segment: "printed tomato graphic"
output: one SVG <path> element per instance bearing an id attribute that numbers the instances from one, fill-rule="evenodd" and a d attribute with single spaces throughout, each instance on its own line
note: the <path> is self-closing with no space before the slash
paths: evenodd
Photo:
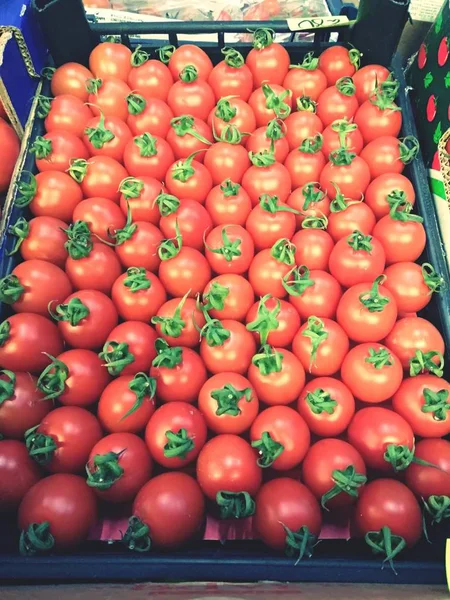
<path id="1" fill-rule="evenodd" d="M 433 121 L 436 115 L 437 109 L 437 101 L 434 95 L 431 95 L 428 100 L 426 110 L 427 118 L 429 122 Z"/>
<path id="2" fill-rule="evenodd" d="M 436 151 L 433 157 L 431 168 L 432 169 L 439 171 L 440 170 L 440 166 L 439 153 L 440 152 Z"/>
<path id="3" fill-rule="evenodd" d="M 441 67 L 445 65 L 448 59 L 449 53 L 449 41 L 447 37 L 443 37 L 441 41 L 438 50 L 438 65 Z"/>
<path id="4" fill-rule="evenodd" d="M 417 63 L 420 70 L 424 68 L 427 61 L 427 48 L 424 42 L 421 44 L 418 55 L 418 59 Z"/>

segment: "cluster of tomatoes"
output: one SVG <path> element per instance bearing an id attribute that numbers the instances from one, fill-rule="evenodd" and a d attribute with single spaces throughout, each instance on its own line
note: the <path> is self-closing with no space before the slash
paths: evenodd
<path id="1" fill-rule="evenodd" d="M 21 218 L 8 229 L 23 260 L 0 283 L 0 298 L 15 311 L 0 326 L 0 432 L 6 439 L 0 442 L 0 510 L 17 508 L 23 553 L 71 547 L 83 541 L 104 503 L 133 503 L 123 541 L 132 549 L 175 548 L 201 534 L 206 509 L 227 519 L 254 516 L 255 535 L 271 547 L 299 557 L 310 555 L 320 533 L 324 511 L 350 514 L 354 532 L 390 561 L 405 546 L 413 546 L 422 535 L 421 499 L 433 522 L 448 516 L 450 500 L 450 448 L 449 385 L 443 378 L 444 339 L 434 325 L 417 315 L 443 283 L 430 264 L 417 264 L 427 240 L 421 218 L 411 211 L 416 197 L 412 184 L 401 172 L 418 151 L 416 139 L 398 139 L 403 116 L 394 101 L 399 86 L 387 69 L 375 64 L 358 69 L 359 53 L 336 45 L 294 67 L 285 48 L 273 41 L 270 30 L 260 29 L 245 60 L 236 49 L 223 48 L 224 60 L 215 66 L 201 48 L 191 45 L 162 48 L 160 61 L 109 40 L 94 48 L 88 69 L 74 62 L 55 69 L 51 83 L 53 98 L 40 97 L 39 112 L 47 132 L 33 143 L 38 175 L 23 174 L 17 204 L 29 207 L 32 219 Z"/>
<path id="2" fill-rule="evenodd" d="M 0 166 L 0 197 L 8 190 L 13 172 L 18 156 L 19 156 L 20 144 L 18 137 L 11 125 L 9 124 L 7 114 L 0 99 L 0 143 L 3 151 L 2 154 L 2 160 Z M 0 199 L 0 215 L 3 204 L 1 197 Z"/>

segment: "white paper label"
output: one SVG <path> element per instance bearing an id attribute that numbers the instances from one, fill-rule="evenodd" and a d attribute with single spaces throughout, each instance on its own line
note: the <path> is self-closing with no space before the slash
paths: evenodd
<path id="1" fill-rule="evenodd" d="M 347 26 L 350 22 L 347 16 L 342 15 L 340 16 L 331 16 L 287 19 L 289 29 L 294 32 L 319 29 L 331 27 L 338 27 Z"/>
<path id="2" fill-rule="evenodd" d="M 442 0 L 411 0 L 409 11 L 412 19 L 415 20 L 429 22 L 434 22 L 439 12 L 442 7 Z"/>

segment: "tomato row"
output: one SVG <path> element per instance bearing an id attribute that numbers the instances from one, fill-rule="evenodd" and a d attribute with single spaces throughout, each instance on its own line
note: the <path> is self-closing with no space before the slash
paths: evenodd
<path id="1" fill-rule="evenodd" d="M 134 504 L 124 541 L 131 549 L 175 548 L 201 535 L 206 512 L 230 519 L 254 516 L 255 534 L 271 547 L 298 558 L 310 555 L 320 533 L 324 509 L 338 515 L 350 509 L 353 531 L 390 562 L 403 547 L 415 545 L 422 533 L 421 497 L 431 522 L 444 519 L 450 496 L 450 452 L 449 383 L 443 379 L 445 341 L 435 326 L 417 314 L 444 285 L 430 263 L 417 264 L 427 242 L 422 220 L 413 210 L 416 192 L 402 170 L 418 153 L 416 139 L 398 139 L 403 116 L 394 101 L 399 85 L 387 69 L 376 64 L 359 68 L 359 53 L 336 45 L 296 66 L 269 30 L 259 29 L 246 59 L 234 48 L 223 48 L 224 60 L 215 66 L 201 48 L 191 45 L 161 48 L 160 60 L 113 42 L 100 43 L 91 54 L 89 69 L 71 62 L 55 70 L 50 84 L 54 98 L 40 97 L 37 109 L 47 132 L 33 142 L 37 174 L 21 176 L 17 204 L 31 211 L 8 228 L 22 261 L 0 281 L 0 299 L 15 311 L 0 324 L 0 434 L 0 511 L 17 509 L 22 553 L 69 548 L 85 540 L 98 515 L 97 502 Z"/>

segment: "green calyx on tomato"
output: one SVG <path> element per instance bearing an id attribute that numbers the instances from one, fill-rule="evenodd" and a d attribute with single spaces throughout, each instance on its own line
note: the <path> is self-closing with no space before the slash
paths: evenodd
<path id="1" fill-rule="evenodd" d="M 399 147 L 400 159 L 404 164 L 408 164 L 412 162 L 418 155 L 420 149 L 420 145 L 418 139 L 414 136 L 407 136 L 399 140 Z"/>
<path id="2" fill-rule="evenodd" d="M 412 378 L 413 377 L 425 373 L 429 373 L 441 377 L 443 376 L 444 358 L 440 352 L 434 351 L 423 352 L 420 350 L 416 350 L 414 357 L 410 359 L 409 366 L 410 366 L 409 373 Z M 438 362 L 434 361 L 437 357 Z"/>
<path id="3" fill-rule="evenodd" d="M 185 295 L 180 301 L 172 317 L 164 317 L 154 316 L 151 320 L 152 324 L 159 324 L 162 332 L 164 336 L 176 338 L 180 336 L 183 330 L 186 325 L 185 321 L 181 317 L 181 311 L 189 294 L 189 290 Z"/>
<path id="4" fill-rule="evenodd" d="M 215 131 L 213 131 L 214 137 L 216 141 L 228 143 L 232 145 L 237 145 L 241 143 L 244 136 L 249 135 L 245 133 L 241 133 L 237 127 L 233 124 L 229 123 L 223 127 L 219 136 L 216 135 Z"/>
<path id="5" fill-rule="evenodd" d="M 20 248 L 23 241 L 27 238 L 29 234 L 30 228 L 29 222 L 23 217 L 19 217 L 16 222 L 8 227 L 8 234 L 13 235 L 17 238 L 14 245 L 13 249 L 6 254 L 9 256 L 15 254 Z"/>
<path id="6" fill-rule="evenodd" d="M 172 369 L 181 363 L 183 359 L 183 347 L 171 347 L 164 339 L 158 338 L 155 343 L 155 348 L 157 352 L 157 356 L 152 360 L 152 366 L 157 367 L 163 367 L 167 368 Z"/>
<path id="7" fill-rule="evenodd" d="M 187 456 L 195 447 L 194 439 L 188 435 L 187 429 L 181 428 L 175 433 L 169 430 L 165 432 L 166 437 L 168 441 L 165 445 L 163 451 L 166 458 L 175 458 L 185 459 Z"/>
<path id="8" fill-rule="evenodd" d="M 286 126 L 283 120 L 277 118 L 272 120 L 267 124 L 266 131 L 266 138 L 273 142 L 280 139 L 284 138 L 286 135 Z"/>
<path id="9" fill-rule="evenodd" d="M 41 136 L 37 136 L 35 140 L 30 149 L 30 152 L 35 153 L 36 159 L 41 160 L 49 157 L 52 152 L 52 141 Z"/>
<path id="10" fill-rule="evenodd" d="M 303 229 L 319 229 L 326 230 L 328 226 L 328 218 L 324 215 L 322 216 L 308 216 L 304 218 L 301 225 Z"/>
<path id="11" fill-rule="evenodd" d="M 103 366 L 106 366 L 108 371 L 111 376 L 118 376 L 126 366 L 134 362 L 135 359 L 133 354 L 129 351 L 129 347 L 127 343 L 123 342 L 109 341 L 108 339 L 105 343 L 102 350 L 98 356 L 106 362 Z"/>
<path id="12" fill-rule="evenodd" d="M 319 415 L 323 413 L 330 415 L 334 414 L 336 407 L 338 403 L 333 399 L 329 393 L 322 389 L 318 388 L 312 392 L 309 392 L 306 396 L 306 401 L 312 413 L 316 415 Z"/>
<path id="13" fill-rule="evenodd" d="M 291 111 L 291 107 L 284 100 L 292 95 L 292 91 L 287 89 L 280 93 L 281 94 L 276 94 L 272 88 L 267 84 L 262 84 L 262 90 L 264 95 L 266 99 L 266 108 L 273 111 L 277 118 L 284 119 L 288 117 Z"/>
<path id="14" fill-rule="evenodd" d="M 217 409 L 215 413 L 218 416 L 226 415 L 233 416 L 239 416 L 242 412 L 239 406 L 239 402 L 243 398 L 249 403 L 252 399 L 252 392 L 251 388 L 245 388 L 241 390 L 236 389 L 232 384 L 225 384 L 222 388 L 218 389 L 212 390 L 210 394 L 213 399 L 217 401 Z"/>
<path id="15" fill-rule="evenodd" d="M 429 289 L 431 294 L 440 292 L 445 286 L 445 280 L 441 275 L 437 273 L 433 266 L 429 263 L 423 263 L 421 267 L 424 282 Z"/>
<path id="16" fill-rule="evenodd" d="M 301 69 L 311 71 L 317 69 L 318 65 L 319 59 L 314 57 L 314 52 L 308 52 L 305 56 L 302 62 L 296 65 L 290 65 L 289 69 Z"/>
<path id="17" fill-rule="evenodd" d="M 175 224 L 176 237 L 162 240 L 158 248 L 158 255 L 162 262 L 163 261 L 169 260 L 177 256 L 180 252 L 182 248 L 182 236 L 179 229 L 177 220 Z"/>
<path id="18" fill-rule="evenodd" d="M 396 573 L 393 563 L 393 559 L 406 547 L 406 542 L 404 538 L 397 535 L 393 535 L 390 528 L 385 526 L 378 531 L 371 531 L 366 533 L 365 538 L 366 542 L 372 550 L 374 554 L 386 555 L 383 561 L 383 564 L 388 562 L 392 570 Z"/>
<path id="19" fill-rule="evenodd" d="M 68 229 L 64 230 L 68 238 L 64 245 L 65 248 L 72 259 L 77 260 L 88 257 L 93 248 L 93 243 L 88 224 L 84 221 L 79 220 L 70 225 Z"/>
<path id="20" fill-rule="evenodd" d="M 199 331 L 201 338 L 205 338 L 207 345 L 211 347 L 215 347 L 223 345 L 230 337 L 231 333 L 224 327 L 219 319 L 212 319 L 205 307 L 200 307 L 205 318 L 206 323 Z"/>
<path id="21" fill-rule="evenodd" d="M 309 316 L 307 322 L 308 326 L 303 330 L 302 335 L 309 338 L 311 342 L 311 356 L 309 370 L 311 370 L 312 366 L 316 359 L 318 349 L 321 343 L 328 339 L 328 333 L 325 328 L 323 321 L 317 317 L 313 316 Z"/>
<path id="22" fill-rule="evenodd" d="M 120 182 L 119 188 L 119 192 L 123 195 L 126 200 L 139 197 L 144 188 L 144 183 L 140 180 L 136 178 L 132 177 L 127 177 Z"/>
<path id="23" fill-rule="evenodd" d="M 220 185 L 220 190 L 221 190 L 224 197 L 226 197 L 237 196 L 241 187 L 240 184 L 232 182 L 232 180 L 231 179 L 227 179 L 221 184 Z"/>
<path id="24" fill-rule="evenodd" d="M 313 100 L 308 96 L 302 96 L 297 98 L 296 104 L 298 112 L 307 112 L 316 113 L 317 109 L 317 102 Z"/>
<path id="25" fill-rule="evenodd" d="M 345 147 L 341 147 L 337 149 L 330 152 L 329 157 L 330 162 L 335 166 L 346 166 L 350 165 L 356 156 L 357 155 L 353 152 L 348 151 Z"/>
<path id="26" fill-rule="evenodd" d="M 254 49 L 261 50 L 269 46 L 273 43 L 275 32 L 272 28 L 259 28 L 254 31 L 252 44 Z"/>
<path id="27" fill-rule="evenodd" d="M 147 552 L 150 550 L 151 546 L 150 530 L 148 526 L 136 516 L 131 516 L 128 522 L 128 527 L 122 538 L 122 543 L 130 550 L 138 552 Z"/>
<path id="28" fill-rule="evenodd" d="M 223 256 L 227 262 L 231 262 L 235 257 L 238 257 L 242 255 L 240 248 L 242 241 L 238 238 L 233 241 L 229 238 L 226 230 L 228 226 L 224 226 L 221 230 L 221 235 L 223 244 L 219 247 L 215 248 L 209 247 L 205 241 L 205 246 L 211 253 L 219 254 Z"/>
<path id="29" fill-rule="evenodd" d="M 69 300 L 68 304 L 59 304 L 55 307 L 55 311 L 52 311 L 50 301 L 48 310 L 53 319 L 59 322 L 61 321 L 68 322 L 73 327 L 77 326 L 84 319 L 90 314 L 90 310 L 80 299 L 75 297 Z"/>
<path id="30" fill-rule="evenodd" d="M 336 85 L 335 83 L 337 89 L 341 94 L 345 96 L 349 96 L 349 97 L 354 95 L 356 91 L 356 87 L 354 83 L 352 77 L 346 76 L 337 80 Z"/>
<path id="31" fill-rule="evenodd" d="M 123 285 L 129 289 L 131 293 L 137 293 L 138 291 L 150 289 L 152 284 L 150 279 L 147 277 L 146 273 L 145 268 L 141 267 L 131 267 L 126 270 L 127 276 L 123 281 Z"/>
<path id="32" fill-rule="evenodd" d="M 175 117 L 171 119 L 170 124 L 174 131 L 177 136 L 182 137 L 188 135 L 192 136 L 204 144 L 211 145 L 211 142 L 205 138 L 194 129 L 194 118 L 190 115 L 180 115 L 182 116 Z"/>
<path id="33" fill-rule="evenodd" d="M 136 400 L 133 406 L 121 417 L 120 421 L 124 420 L 140 408 L 145 400 L 154 398 L 156 391 L 156 379 L 147 375 L 143 372 L 138 372 L 129 383 L 128 388 L 136 395 Z"/>
<path id="34" fill-rule="evenodd" d="M 135 145 L 139 148 L 140 152 L 140 156 L 146 158 L 156 156 L 158 151 L 157 148 L 157 141 L 155 137 L 147 132 L 143 134 L 134 138 Z"/>
<path id="35" fill-rule="evenodd" d="M 78 183 L 81 184 L 86 176 L 88 165 L 88 161 L 85 159 L 71 159 L 68 171 L 69 175 Z"/>
<path id="36" fill-rule="evenodd" d="M 9 339 L 11 326 L 10 325 L 9 321 L 5 320 L 0 325 L 0 347 L 2 347 L 6 342 Z"/>
<path id="37" fill-rule="evenodd" d="M 219 491 L 216 495 L 216 501 L 220 509 L 220 519 L 242 519 L 252 516 L 255 512 L 256 507 L 255 502 L 248 492 L 243 491 L 239 492 Z"/>
<path id="38" fill-rule="evenodd" d="M 274 243 L 271 249 L 271 256 L 276 260 L 281 263 L 288 265 L 295 265 L 295 258 L 296 246 L 287 238 L 282 238 Z"/>
<path id="39" fill-rule="evenodd" d="M 252 442 L 251 446 L 257 450 L 259 455 L 257 462 L 258 466 L 262 468 L 267 468 L 271 466 L 284 450 L 284 446 L 280 443 L 273 440 L 269 432 L 265 431 L 261 434 L 261 438 Z"/>
<path id="40" fill-rule="evenodd" d="M 103 80 L 99 78 L 93 78 L 86 80 L 86 90 L 89 94 L 93 94 L 96 95 L 99 91 L 103 84 Z"/>
<path id="41" fill-rule="evenodd" d="M 29 182 L 23 181 L 19 181 L 17 184 L 17 188 L 20 195 L 16 199 L 14 203 L 17 206 L 21 208 L 28 206 L 34 198 L 36 194 L 37 190 L 37 181 L 35 176 L 30 172 L 22 171 L 22 176 L 26 173 L 29 177 Z"/>
<path id="42" fill-rule="evenodd" d="M 369 357 L 365 358 L 365 362 L 369 363 L 376 369 L 381 369 L 387 366 L 392 366 L 393 362 L 391 353 L 386 349 L 384 348 L 377 350 L 373 348 L 369 348 Z"/>
<path id="43" fill-rule="evenodd" d="M 65 383 L 69 375 L 69 371 L 67 365 L 61 361 L 49 354 L 45 353 L 48 358 L 51 359 L 51 363 L 43 370 L 38 379 L 37 383 L 37 387 L 45 396 L 44 400 L 56 399 L 65 391 Z"/>
<path id="44" fill-rule="evenodd" d="M 201 152 L 206 151 L 203 149 L 195 152 L 185 159 L 177 161 L 171 168 L 171 174 L 174 179 L 185 183 L 195 174 L 195 170 L 192 163 L 196 155 Z"/>
<path id="45" fill-rule="evenodd" d="M 3 403 L 14 395 L 15 388 L 16 378 L 15 374 L 11 371 L 7 370 L 1 370 L 0 375 L 4 375 L 7 379 L 0 379 L 0 408 Z"/>
<path id="46" fill-rule="evenodd" d="M 373 238 L 369 235 L 365 235 L 359 231 L 355 231 L 347 237 L 347 242 L 348 246 L 352 248 L 355 251 L 361 251 L 366 252 L 370 254 L 373 249 L 371 242 Z"/>
<path id="47" fill-rule="evenodd" d="M 39 465 L 45 465 L 49 463 L 53 457 L 55 452 L 57 449 L 57 445 L 53 438 L 37 431 L 39 425 L 27 430 L 24 435 L 25 444 L 30 457 L 34 459 Z"/>
<path id="48" fill-rule="evenodd" d="M 342 493 L 347 494 L 352 497 L 357 498 L 359 494 L 359 488 L 367 483 L 367 477 L 360 473 L 358 473 L 353 465 L 350 465 L 342 470 L 334 469 L 331 476 L 334 486 L 324 494 L 321 499 L 321 505 L 325 510 L 329 510 L 326 505 L 331 499 Z"/>
<path id="49" fill-rule="evenodd" d="M 138 45 L 132 54 L 130 60 L 132 67 L 138 67 L 144 64 L 149 60 L 149 56 L 147 52 L 143 50 L 141 45 Z"/>
<path id="50" fill-rule="evenodd" d="M 45 78 L 46 80 L 51 81 L 56 70 L 56 68 L 52 67 L 44 67 L 41 71 L 41 76 Z"/>
<path id="51" fill-rule="evenodd" d="M 443 520 L 450 518 L 450 497 L 442 495 L 432 495 L 425 501 L 424 499 L 424 507 L 426 512 L 430 515 L 431 519 L 432 525 L 438 524 Z"/>
<path id="52" fill-rule="evenodd" d="M 359 295 L 359 299 L 360 303 L 370 312 L 382 312 L 387 304 L 390 302 L 389 297 L 383 296 L 379 293 L 379 286 L 385 281 L 386 277 L 383 275 L 376 278 L 370 290 Z"/>
<path id="53" fill-rule="evenodd" d="M 334 132 L 338 133 L 340 146 L 345 148 L 347 145 L 347 137 L 349 133 L 358 129 L 358 126 L 354 123 L 350 123 L 347 118 L 346 118 L 336 120 L 331 124 L 331 128 Z"/>
<path id="54" fill-rule="evenodd" d="M 198 78 L 198 72 L 197 68 L 193 65 L 186 65 L 181 71 L 179 74 L 179 78 L 182 83 L 189 84 L 195 82 Z"/>
<path id="55" fill-rule="evenodd" d="M 119 463 L 120 458 L 125 449 L 119 453 L 113 452 L 109 452 L 102 455 L 98 454 L 94 456 L 91 463 L 86 465 L 86 470 L 87 476 L 86 483 L 91 487 L 93 487 L 99 490 L 108 490 L 124 475 L 124 469 Z"/>
<path id="56" fill-rule="evenodd" d="M 282 279 L 282 285 L 289 295 L 297 297 L 302 295 L 307 289 L 315 284 L 314 280 L 310 278 L 310 269 L 304 265 L 292 268 Z"/>
<path id="57" fill-rule="evenodd" d="M 355 201 L 352 201 L 344 196 L 341 191 L 337 184 L 331 182 L 336 191 L 335 197 L 330 204 L 330 212 L 335 213 L 341 212 L 346 210 L 350 205 L 355 203 Z"/>
<path id="58" fill-rule="evenodd" d="M 233 119 L 237 114 L 237 110 L 229 101 L 230 97 L 231 98 L 235 96 L 228 96 L 226 97 L 222 97 L 217 103 L 214 115 L 219 119 L 227 123 Z"/>
<path id="59" fill-rule="evenodd" d="M 212 309 L 217 310 L 223 310 L 225 306 L 225 301 L 231 291 L 226 287 L 216 282 L 212 282 L 210 290 L 205 294 L 203 296 L 204 307 L 207 312 Z"/>
<path id="60" fill-rule="evenodd" d="M 255 365 L 263 376 L 267 376 L 273 373 L 282 372 L 283 353 L 277 352 L 274 348 L 267 344 L 264 344 L 259 353 L 253 356 L 252 360 L 252 364 Z"/>
<path id="61" fill-rule="evenodd" d="M 326 195 L 324 191 L 320 189 L 320 185 L 314 182 L 310 182 L 303 186 L 302 193 L 304 198 L 304 202 L 302 208 L 305 211 L 309 209 L 312 204 L 315 204 L 323 200 Z"/>
<path id="62" fill-rule="evenodd" d="M 51 550 L 55 543 L 54 538 L 50 531 L 50 524 L 47 520 L 41 523 L 33 523 L 29 525 L 27 529 L 21 532 L 19 542 L 19 551 L 22 556 L 32 556 L 38 553 L 47 552 Z"/>
<path id="63" fill-rule="evenodd" d="M 319 133 L 314 136 L 305 138 L 302 142 L 297 151 L 309 154 L 315 154 L 320 151 L 323 145 L 323 136 Z"/>
<path id="64" fill-rule="evenodd" d="M 176 212 L 181 204 L 180 200 L 173 195 L 165 193 L 160 193 L 155 200 L 155 203 L 158 207 L 160 213 L 162 217 L 166 217 Z"/>
<path id="65" fill-rule="evenodd" d="M 114 239 L 113 246 L 119 246 L 130 240 L 136 231 L 138 226 L 132 222 L 132 216 L 129 204 L 127 202 L 127 219 L 125 224 L 123 228 L 115 230 L 112 233 L 108 232 L 109 236 Z M 108 243 L 104 240 L 101 240 L 105 243 Z"/>
<path id="66" fill-rule="evenodd" d="M 21 297 L 25 290 L 21 284 L 19 279 L 15 274 L 10 274 L 1 279 L 0 280 L 0 301 L 6 304 L 12 304 L 17 301 Z"/>
<path id="67" fill-rule="evenodd" d="M 274 153 L 271 149 L 267 149 L 260 152 L 249 152 L 249 156 L 250 160 L 254 166 L 261 168 L 269 167 L 274 164 L 275 164 L 276 160 Z"/>
<path id="68" fill-rule="evenodd" d="M 164 46 L 159 48 L 158 50 L 159 58 L 164 64 L 168 64 L 169 61 L 172 55 L 175 51 L 176 47 L 172 45 L 166 45 Z"/>
<path id="69" fill-rule="evenodd" d="M 115 137 L 112 131 L 105 127 L 105 117 L 102 111 L 100 114 L 100 119 L 97 127 L 87 127 L 84 131 L 85 135 L 87 136 L 90 143 L 97 149 L 102 149 L 106 143 L 112 141 Z"/>
<path id="70" fill-rule="evenodd" d="M 54 99 L 40 94 L 37 100 L 37 104 L 36 113 L 38 117 L 42 119 L 47 117 L 51 109 L 51 105 L 53 100 Z"/>
<path id="71" fill-rule="evenodd" d="M 285 552 L 288 557 L 296 557 L 295 566 L 305 557 L 309 558 L 313 555 L 313 550 L 318 541 L 316 536 L 310 532 L 308 526 L 303 526 L 296 531 L 293 531 L 282 523 L 281 524 L 286 532 L 285 547 Z"/>
<path id="72" fill-rule="evenodd" d="M 290 212 L 294 214 L 300 214 L 298 211 L 286 205 L 279 205 L 278 203 L 279 201 L 278 196 L 271 196 L 268 194 L 262 194 L 259 199 L 259 203 L 262 209 L 272 214 L 279 212 Z"/>
<path id="73" fill-rule="evenodd" d="M 423 466 L 440 469 L 437 466 L 427 461 L 421 459 L 414 456 L 414 447 L 412 450 L 406 445 L 387 444 L 384 456 L 384 460 L 392 465 L 395 472 L 398 472 L 406 469 L 412 463 L 414 463 Z"/>
<path id="74" fill-rule="evenodd" d="M 415 222 L 422 223 L 423 219 L 421 216 L 411 213 L 413 206 L 411 203 L 406 200 L 406 195 L 401 191 L 397 190 L 398 194 L 402 194 L 402 198 L 396 201 L 394 201 L 388 196 L 387 200 L 390 205 L 390 209 L 389 214 L 390 218 L 396 221 L 403 222 Z M 396 193 L 394 191 L 392 194 Z"/>
<path id="75" fill-rule="evenodd" d="M 428 388 L 424 388 L 423 395 L 425 402 L 421 408 L 422 413 L 432 413 L 434 421 L 445 421 L 447 418 L 447 414 L 450 409 L 449 394 L 448 390 L 443 389 L 436 392 Z"/>
<path id="76" fill-rule="evenodd" d="M 135 116 L 141 114 L 145 109 L 147 105 L 147 102 L 143 96 L 135 93 L 130 93 L 126 98 L 128 109 L 129 114 Z"/>
<path id="77" fill-rule="evenodd" d="M 402 203 L 407 203 L 407 198 L 406 194 L 403 190 L 397 189 L 393 189 L 388 195 L 387 193 L 386 200 L 389 205 L 390 205 L 391 209 L 397 205 L 401 207 Z"/>
<path id="78" fill-rule="evenodd" d="M 392 90 L 388 90 L 388 88 L 382 89 L 379 85 L 373 94 L 369 97 L 369 101 L 381 111 L 387 110 L 396 112 L 402 110 L 394 102 L 395 95 Z"/>
<path id="79" fill-rule="evenodd" d="M 245 63 L 244 58 L 240 52 L 234 48 L 225 46 L 221 50 L 221 52 L 224 56 L 224 60 L 227 66 L 234 68 L 241 68 Z"/>
<path id="80" fill-rule="evenodd" d="M 350 48 L 352 49 L 349 49 L 348 55 L 350 63 L 354 66 L 356 70 L 358 70 L 360 66 L 360 61 L 362 54 L 360 51 L 355 48 Z"/>
<path id="81" fill-rule="evenodd" d="M 266 305 L 267 300 L 273 298 L 269 293 L 260 299 L 255 320 L 246 325 L 247 330 L 258 333 L 260 337 L 260 341 L 262 346 L 266 345 L 270 332 L 279 328 L 279 322 L 277 318 L 281 309 L 281 304 L 279 299 L 275 299 L 276 301 L 274 308 L 270 311 Z"/>

